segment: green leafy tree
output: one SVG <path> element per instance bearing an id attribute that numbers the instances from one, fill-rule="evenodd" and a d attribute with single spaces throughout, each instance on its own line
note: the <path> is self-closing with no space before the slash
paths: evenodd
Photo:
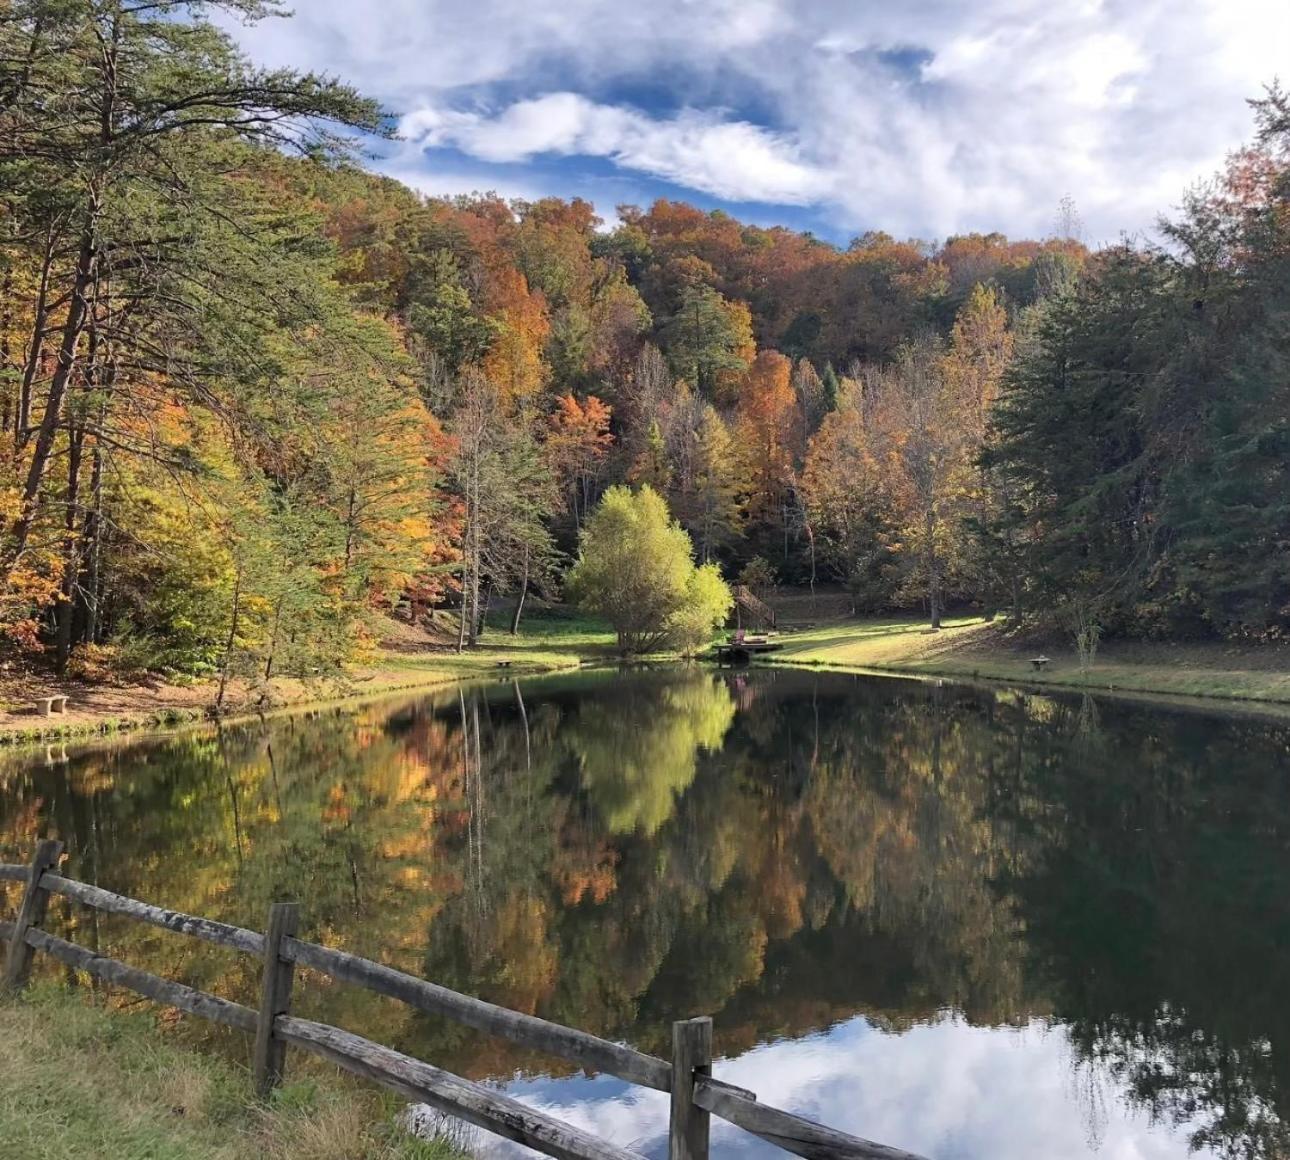
<path id="1" fill-rule="evenodd" d="M 619 648 L 625 653 L 647 653 L 670 647 L 691 650 L 698 647 L 727 615 L 734 600 L 714 566 L 695 569 L 689 535 L 669 515 L 665 500 L 647 485 L 636 492 L 620 485 L 609 489 L 583 530 L 580 556 L 569 576 L 569 592 L 583 610 L 608 620 L 617 633 Z"/>
<path id="2" fill-rule="evenodd" d="M 670 616 L 668 622 L 669 637 L 674 646 L 685 655 L 691 656 L 711 642 L 714 628 L 724 622 L 733 607 L 733 595 L 715 564 L 704 564 L 692 570 L 688 579 L 682 603 Z"/>
<path id="3" fill-rule="evenodd" d="M 839 403 L 840 385 L 838 376 L 831 362 L 826 364 L 825 369 L 821 377 L 824 407 L 827 412 L 832 412 L 836 410 Z"/>
<path id="4" fill-rule="evenodd" d="M 695 281 L 684 287 L 677 312 L 664 324 L 662 336 L 668 357 L 677 376 L 687 379 L 700 391 L 715 395 L 732 388 L 735 379 L 748 368 L 755 352 L 749 310 L 743 303 L 728 301 L 711 286 Z"/>
<path id="5" fill-rule="evenodd" d="M 495 336 L 495 327 L 475 309 L 468 291 L 462 283 L 458 260 L 449 250 L 439 249 L 431 252 L 422 264 L 415 281 L 416 299 L 409 303 L 407 313 L 410 326 L 432 351 L 442 359 L 451 373 L 457 373 L 463 366 L 478 362 L 487 353 Z"/>

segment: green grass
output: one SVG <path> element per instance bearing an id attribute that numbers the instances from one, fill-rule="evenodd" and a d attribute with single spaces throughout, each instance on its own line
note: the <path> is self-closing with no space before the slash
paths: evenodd
<path id="1" fill-rule="evenodd" d="M 834 623 L 784 637 L 785 650 L 767 658 L 769 663 L 854 670 L 877 670 L 929 676 L 948 676 L 1080 689 L 1290 704 L 1290 654 L 1257 647 L 1238 648 L 1217 642 L 1188 643 L 1150 642 L 1105 644 L 1091 668 L 1082 671 L 1073 646 L 1049 643 L 1042 648 L 1007 640 L 1000 624 L 988 624 L 980 618 L 947 618 L 942 632 L 929 634 L 925 619 L 898 618 Z M 1039 651 L 1053 658 L 1045 671 L 1035 672 L 1029 659 Z"/>
<path id="2" fill-rule="evenodd" d="M 607 625 L 554 608 L 534 611 L 523 619 L 520 633 L 510 635 L 510 617 L 505 615 L 489 616 L 478 646 L 460 655 L 450 650 L 412 655 L 392 655 L 389 659 L 394 666 L 411 670 L 428 670 L 456 677 L 490 673 L 502 666 L 525 672 L 545 672 L 576 667 L 584 661 L 607 660 L 615 656 L 615 635 Z"/>
<path id="3" fill-rule="evenodd" d="M 784 650 L 772 655 L 775 663 L 784 662 L 854 668 L 866 668 L 908 663 L 927 649 L 933 640 L 939 644 L 955 640 L 963 635 L 963 631 L 984 624 L 978 618 L 949 618 L 944 621 L 942 633 L 930 634 L 926 620 L 903 618 L 835 622 L 783 637 Z"/>
<path id="4" fill-rule="evenodd" d="M 369 1088 L 327 1077 L 286 1085 L 266 1107 L 252 1100 L 249 1073 L 221 1058 L 184 1047 L 166 1038 L 150 1012 L 128 1013 L 91 1006 L 81 994 L 48 985 L 34 988 L 25 997 L 0 1001 L 0 1156 L 37 1160 L 239 1160 L 250 1155 L 271 1160 L 460 1160 L 465 1154 L 452 1138 L 419 1139 L 408 1134 L 397 1122 L 399 1104 Z"/>

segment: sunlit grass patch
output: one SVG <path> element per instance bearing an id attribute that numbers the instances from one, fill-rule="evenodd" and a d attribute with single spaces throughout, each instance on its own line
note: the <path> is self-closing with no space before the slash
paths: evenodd
<path id="1" fill-rule="evenodd" d="M 32 1160 L 65 1160 L 69 1157 L 162 1160 L 239 1160 L 250 1155 L 273 1160 L 453 1160 L 464 1155 L 453 1138 L 419 1139 L 402 1127 L 400 1103 L 349 1081 L 294 1083 L 280 1090 L 266 1108 L 252 1100 L 250 1073 L 221 1058 L 183 1047 L 164 1038 L 151 1012 L 127 1013 L 94 1007 L 80 994 L 42 985 L 20 999 L 0 1001 L 0 1154 Z"/>
<path id="2" fill-rule="evenodd" d="M 961 642 L 986 624 L 980 617 L 946 618 L 940 632 L 930 633 L 926 620 L 906 617 L 834 622 L 782 637 L 784 648 L 775 658 L 786 662 L 837 665 L 861 668 L 912 660 L 932 650 L 937 651 Z"/>
<path id="3" fill-rule="evenodd" d="M 1089 669 L 1082 669 L 1072 644 L 1048 643 L 1042 651 L 1052 659 L 1041 672 L 1030 663 L 1034 648 L 1005 638 L 1002 625 L 977 618 L 947 618 L 941 632 L 929 633 L 926 619 L 888 618 L 872 620 L 840 621 L 783 637 L 785 649 L 768 659 L 770 663 L 846 669 L 873 669 L 933 676 L 972 678 L 1097 691 L 1156 694 L 1266 702 L 1290 702 L 1290 674 L 1285 663 L 1286 654 L 1250 646 L 1242 648 L 1218 642 L 1179 644 L 1164 642 L 1108 642 Z"/>

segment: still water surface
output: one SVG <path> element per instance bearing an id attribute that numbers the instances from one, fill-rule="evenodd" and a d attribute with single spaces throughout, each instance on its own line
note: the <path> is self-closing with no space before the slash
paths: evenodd
<path id="1" fill-rule="evenodd" d="M 1282 1157 L 1290 1148 L 1290 723 L 1147 706 L 881 679 L 755 670 L 736 675 L 697 668 L 589 673 L 499 685 L 114 747 L 6 758 L 0 769 L 0 861 L 24 860 L 38 835 L 66 841 L 73 875 L 149 901 L 258 928 L 272 899 L 300 899 L 308 935 L 479 996 L 665 1054 L 670 1019 L 703 1012 L 715 1016 L 718 1074 L 774 1103 L 936 1159 Z M 365 993 L 312 978 L 298 988 L 297 1013 L 339 1024 L 470 1076 L 494 1078 L 519 1097 L 653 1156 L 665 1153 L 666 1098 L 604 1077 L 591 1078 Z M 224 995 L 254 1002 L 255 963 L 206 945 L 59 904 L 49 921 L 87 945 Z M 771 1148 L 713 1121 L 716 1154 L 770 1154 Z"/>

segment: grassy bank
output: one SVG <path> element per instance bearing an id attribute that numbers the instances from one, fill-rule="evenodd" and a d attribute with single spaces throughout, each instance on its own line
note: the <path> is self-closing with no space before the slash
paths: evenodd
<path id="1" fill-rule="evenodd" d="M 940 633 L 928 633 L 925 621 L 908 618 L 853 620 L 825 602 L 810 604 L 820 622 L 783 635 L 784 650 L 767 659 L 768 663 L 849 670 L 873 670 L 1097 690 L 1290 704 L 1290 647 L 1241 647 L 1218 643 L 1106 643 L 1089 672 L 1081 671 L 1073 646 L 1065 641 L 1027 642 L 1010 638 L 999 623 L 987 624 L 979 618 L 949 618 Z M 458 655 L 447 621 L 436 632 L 396 625 L 371 664 L 355 668 L 344 682 L 310 682 L 280 678 L 265 685 L 234 685 L 224 715 L 226 719 L 286 708 L 300 708 L 440 686 L 462 680 L 548 673 L 615 659 L 614 636 L 607 627 L 556 608 L 529 617 L 520 633 L 512 637 L 501 618 L 490 624 L 478 648 Z M 173 683 L 157 680 L 107 685 L 61 685 L 48 679 L 11 677 L 0 681 L 0 744 L 51 741 L 79 736 L 146 730 L 211 719 L 215 694 L 214 682 Z M 31 707 L 35 697 L 61 691 L 71 694 L 67 714 L 57 718 L 39 718 Z M 1034 672 L 1029 659 L 1041 651 L 1053 659 L 1044 673 Z"/>
<path id="2" fill-rule="evenodd" d="M 492 676 L 536 674 L 576 668 L 583 662 L 612 657 L 614 635 L 603 626 L 557 612 L 532 617 L 514 637 L 499 623 L 490 625 L 479 648 L 457 655 L 450 634 L 391 625 L 391 634 L 370 664 L 355 667 L 343 682 L 276 679 L 267 683 L 235 682 L 230 688 L 222 718 L 231 719 L 284 707 L 296 708 L 439 686 L 460 680 Z M 0 745 L 154 729 L 200 722 L 214 717 L 215 681 L 173 682 L 158 678 L 110 684 L 86 684 L 29 676 L 0 680 Z M 35 698 L 61 692 L 70 694 L 66 715 L 52 718 L 39 717 L 34 710 Z"/>
<path id="3" fill-rule="evenodd" d="M 338 1077 L 294 1083 L 281 1089 L 267 1108 L 252 1101 L 250 1074 L 220 1058 L 177 1045 L 163 1036 L 152 1013 L 111 1012 L 90 1005 L 80 993 L 40 986 L 21 999 L 0 1001 L 0 1155 L 35 1160 L 65 1160 L 69 1157 L 153 1160 L 241 1160 L 249 1155 L 274 1160 L 458 1160 L 465 1155 L 450 1138 L 423 1140 L 409 1135 L 398 1123 L 400 1103 Z"/>
<path id="4" fill-rule="evenodd" d="M 951 618 L 940 633 L 928 633 L 926 620 L 892 619 L 834 622 L 784 637 L 785 649 L 771 658 L 771 663 L 853 670 L 870 670 L 979 679 L 1093 690 L 1212 698 L 1290 704 L 1290 649 L 1283 646 L 1239 646 L 1216 642 L 1111 642 L 1102 646 L 1091 669 L 1082 672 L 1074 647 L 1063 642 L 1045 642 L 1042 647 L 1008 638 L 1001 624 L 975 619 Z M 1035 672 L 1029 660 L 1040 653 L 1052 659 L 1043 672 Z"/>

